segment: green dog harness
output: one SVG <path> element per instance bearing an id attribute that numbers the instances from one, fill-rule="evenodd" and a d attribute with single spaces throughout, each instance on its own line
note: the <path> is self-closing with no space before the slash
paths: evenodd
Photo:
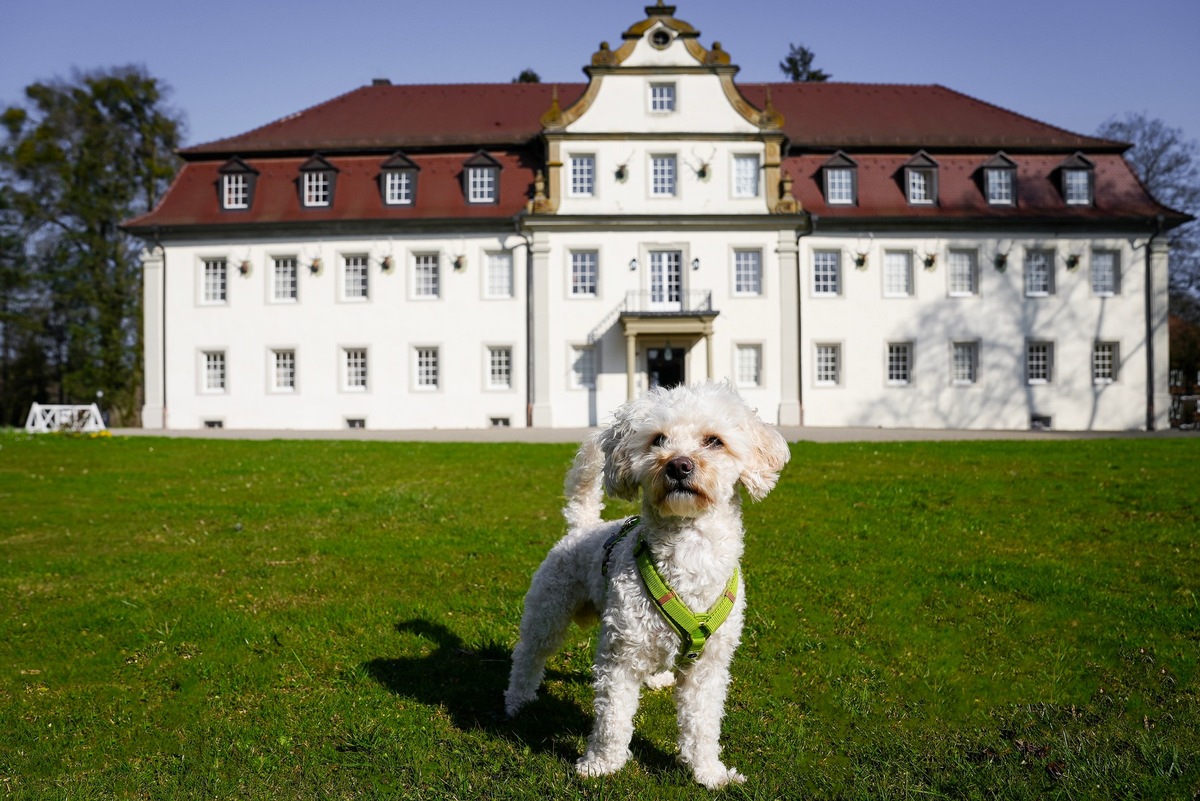
<path id="1" fill-rule="evenodd" d="M 662 616 L 680 638 L 682 643 L 680 657 L 690 662 L 697 661 L 707 640 L 727 618 L 735 603 L 739 572 L 736 567 L 718 601 L 706 613 L 693 613 L 658 572 L 644 538 L 639 535 L 634 552 L 642 582 Z M 640 519 L 635 516 L 628 519 L 617 533 L 605 543 L 605 556 L 601 571 L 606 575 L 613 548 L 628 532 L 638 526 Z"/>

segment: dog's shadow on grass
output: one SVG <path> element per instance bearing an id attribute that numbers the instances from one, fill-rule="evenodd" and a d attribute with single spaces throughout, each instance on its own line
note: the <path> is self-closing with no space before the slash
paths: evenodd
<path id="1" fill-rule="evenodd" d="M 440 623 L 417 619 L 396 624 L 397 633 L 417 635 L 433 643 L 436 648 L 421 656 L 373 659 L 363 665 L 367 674 L 390 692 L 429 706 L 444 708 L 457 728 L 464 730 L 481 729 L 498 736 L 517 741 L 537 752 L 548 752 L 572 762 L 580 756 L 578 741 L 590 731 L 593 716 L 574 702 L 554 697 L 543 688 L 538 699 L 513 719 L 506 718 L 503 711 L 503 692 L 507 685 L 510 662 L 510 649 L 493 642 L 480 649 L 470 649 L 456 634 Z M 674 768 L 674 758 L 636 733 L 631 748 L 646 767 Z M 546 681 L 590 683 L 590 675 L 570 674 L 547 669 Z"/>

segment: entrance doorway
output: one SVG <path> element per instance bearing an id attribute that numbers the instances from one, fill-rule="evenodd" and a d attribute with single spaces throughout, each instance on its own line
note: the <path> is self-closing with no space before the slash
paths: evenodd
<path id="1" fill-rule="evenodd" d="M 666 348 L 651 348 L 647 350 L 647 370 L 650 388 L 659 386 L 669 388 L 685 383 L 684 350 L 677 348 L 673 348 L 668 345 Z"/>

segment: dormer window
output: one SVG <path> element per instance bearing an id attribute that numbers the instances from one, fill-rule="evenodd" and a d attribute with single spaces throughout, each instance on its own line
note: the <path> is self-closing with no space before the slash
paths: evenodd
<path id="1" fill-rule="evenodd" d="M 402 153 L 398 152 L 381 165 L 380 182 L 380 189 L 384 204 L 390 206 L 398 206 L 413 205 L 415 199 L 419 167 Z"/>
<path id="2" fill-rule="evenodd" d="M 921 151 L 904 165 L 904 182 L 907 200 L 910 205 L 932 205 L 937 203 L 937 163 L 930 158 L 925 152 Z"/>
<path id="3" fill-rule="evenodd" d="M 983 186 L 988 205 L 1011 206 L 1016 205 L 1016 164 L 1001 152 L 987 162 L 982 166 L 983 176 Z"/>
<path id="4" fill-rule="evenodd" d="M 650 111 L 654 113 L 673 113 L 676 109 L 676 85 L 672 83 L 650 83 Z"/>
<path id="5" fill-rule="evenodd" d="M 235 157 L 220 168 L 220 187 L 221 209 L 226 210 L 246 210 L 252 205 L 254 190 L 258 173 L 239 158 Z"/>
<path id="6" fill-rule="evenodd" d="M 475 204 L 494 204 L 499 202 L 499 177 L 500 163 L 484 152 L 480 151 L 465 163 L 463 172 L 464 192 L 468 203 Z"/>
<path id="7" fill-rule="evenodd" d="M 1079 152 L 1058 166 L 1061 183 L 1061 191 L 1066 205 L 1091 206 L 1094 201 L 1094 163 Z"/>
<path id="8" fill-rule="evenodd" d="M 857 201 L 857 164 L 844 153 L 840 151 L 822 166 L 826 203 L 830 205 L 855 205 Z"/>
<path id="9" fill-rule="evenodd" d="M 332 205 L 334 194 L 337 170 L 327 161 L 319 155 L 315 155 L 300 167 L 301 174 L 300 189 L 301 205 L 306 208 L 320 208 Z"/>

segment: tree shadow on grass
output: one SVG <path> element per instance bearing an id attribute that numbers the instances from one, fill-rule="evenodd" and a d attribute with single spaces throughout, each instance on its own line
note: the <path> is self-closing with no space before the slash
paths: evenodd
<path id="1" fill-rule="evenodd" d="M 429 654 L 417 657 L 377 658 L 363 664 L 367 674 L 390 692 L 415 700 L 425 705 L 444 707 L 457 728 L 464 730 L 480 729 L 494 735 L 520 742 L 536 752 L 547 752 L 572 763 L 579 755 L 577 738 L 587 736 L 593 722 L 591 713 L 572 702 L 547 693 L 545 683 L 537 699 L 512 720 L 503 713 L 503 693 L 507 685 L 510 662 L 510 649 L 491 641 L 480 649 L 469 649 L 459 636 L 440 623 L 417 619 L 396 623 L 396 632 L 417 635 L 433 642 L 437 647 Z M 631 749 L 640 763 L 654 771 L 675 769 L 674 758 L 635 732 Z M 590 675 L 548 670 L 544 680 L 574 683 L 590 683 Z"/>

